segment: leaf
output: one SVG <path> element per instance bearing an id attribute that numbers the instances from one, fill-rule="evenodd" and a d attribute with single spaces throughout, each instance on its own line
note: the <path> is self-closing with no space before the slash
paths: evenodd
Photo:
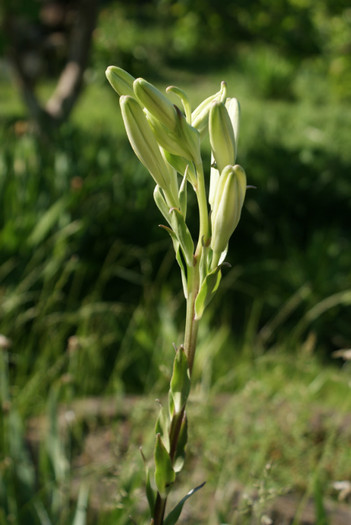
<path id="1" fill-rule="evenodd" d="M 160 434 L 163 442 L 165 446 L 168 451 L 170 450 L 169 437 L 169 420 L 168 415 L 164 407 L 161 407 L 158 418 L 157 419 L 155 430 L 155 435 Z"/>
<path id="2" fill-rule="evenodd" d="M 78 498 L 77 506 L 74 518 L 73 525 L 85 525 L 87 521 L 87 510 L 89 494 L 89 490 L 87 486 L 83 485 L 80 488 Z"/>
<path id="3" fill-rule="evenodd" d="M 173 366 L 173 371 L 171 380 L 170 385 L 170 392 L 172 396 L 173 400 L 175 413 L 177 414 L 181 413 L 189 394 L 191 381 L 190 380 L 190 375 L 188 361 L 183 347 L 182 346 L 177 350 Z"/>
<path id="4" fill-rule="evenodd" d="M 175 473 L 173 469 L 171 459 L 167 450 L 165 446 L 162 441 L 160 434 L 157 434 L 156 438 L 155 455 L 155 481 L 157 489 L 161 497 L 165 498 L 175 480 Z"/>
<path id="5" fill-rule="evenodd" d="M 182 419 L 176 451 L 174 464 L 173 467 L 176 473 L 180 472 L 183 467 L 185 459 L 185 448 L 187 443 L 188 433 L 188 428 L 187 417 L 184 412 Z"/>
<path id="6" fill-rule="evenodd" d="M 163 195 L 162 194 L 161 189 L 159 185 L 156 185 L 153 193 L 153 197 L 156 204 L 159 210 L 163 216 L 170 226 L 172 226 L 169 211 L 169 207 L 166 202 Z"/>
<path id="7" fill-rule="evenodd" d="M 168 515 L 164 521 L 164 525 L 175 525 L 180 515 L 185 502 L 188 499 L 196 492 L 202 488 L 205 484 L 207 482 L 203 482 L 203 483 L 195 488 L 188 492 L 184 498 L 176 505 Z"/>
<path id="8" fill-rule="evenodd" d="M 156 496 L 151 484 L 150 470 L 147 464 L 147 462 L 142 450 L 140 446 L 140 451 L 145 468 L 146 484 L 146 494 L 150 510 L 150 514 L 152 515 L 154 511 L 155 502 Z"/>
<path id="9" fill-rule="evenodd" d="M 209 273 L 205 278 L 202 284 L 196 299 L 195 304 L 195 319 L 197 320 L 201 319 L 205 309 L 215 294 L 219 286 L 222 276 L 220 267 L 217 267 Z"/>
<path id="10" fill-rule="evenodd" d="M 170 212 L 171 211 L 174 218 L 172 225 L 175 232 L 182 248 L 187 265 L 191 266 L 193 263 L 194 243 L 182 213 L 178 208 L 171 208 Z"/>
<path id="11" fill-rule="evenodd" d="M 186 220 L 187 204 L 187 174 L 189 166 L 190 165 L 187 165 L 180 187 L 178 194 L 178 196 L 180 204 L 181 211 L 185 220 Z"/>
<path id="12" fill-rule="evenodd" d="M 33 247 L 37 246 L 41 242 L 42 242 L 56 223 L 58 223 L 64 212 L 67 206 L 67 199 L 63 197 L 55 202 L 42 216 L 36 225 L 31 234 L 28 240 L 29 245 Z"/>
<path id="13" fill-rule="evenodd" d="M 187 300 L 188 295 L 187 284 L 187 277 L 181 253 L 180 246 L 179 242 L 175 233 L 172 229 L 167 226 L 163 225 L 159 225 L 160 227 L 168 232 L 171 237 L 175 253 L 176 261 L 177 261 L 181 271 L 181 275 L 184 295 Z"/>

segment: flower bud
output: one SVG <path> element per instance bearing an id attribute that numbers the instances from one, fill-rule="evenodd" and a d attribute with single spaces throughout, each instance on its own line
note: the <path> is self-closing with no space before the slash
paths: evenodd
<path id="1" fill-rule="evenodd" d="M 196 129 L 187 122 L 182 112 L 176 107 L 177 114 L 178 118 L 178 123 L 180 138 L 181 143 L 184 144 L 184 148 L 188 153 L 187 158 L 193 161 L 197 164 L 201 163 L 200 140 L 200 135 L 197 129 Z"/>
<path id="2" fill-rule="evenodd" d="M 165 126 L 173 131 L 177 124 L 177 120 L 175 108 L 168 98 L 164 95 L 153 85 L 142 78 L 138 78 L 134 82 L 133 86 L 135 95 L 141 104 L 157 119 Z"/>
<path id="3" fill-rule="evenodd" d="M 217 189 L 218 184 L 220 179 L 220 175 L 218 170 L 215 166 L 215 161 L 212 152 L 211 157 L 210 179 L 209 190 L 209 194 L 208 199 L 210 206 L 210 207 L 212 211 L 214 206 L 214 201 Z"/>
<path id="4" fill-rule="evenodd" d="M 220 91 L 211 96 L 207 98 L 192 112 L 191 119 L 191 123 L 201 134 L 207 128 L 209 112 L 211 107 L 212 102 L 216 100 L 224 100 L 226 96 L 226 83 L 222 81 Z"/>
<path id="5" fill-rule="evenodd" d="M 169 129 L 156 118 L 148 112 L 146 114 L 147 119 L 157 141 L 160 146 L 167 152 L 173 155 L 179 156 L 188 161 L 199 162 L 200 158 L 200 139 L 198 131 L 185 121 L 186 119 L 181 111 L 176 106 L 177 126 L 173 131 Z"/>
<path id="6" fill-rule="evenodd" d="M 211 248 L 215 253 L 220 254 L 226 249 L 230 238 L 236 227 L 239 221 L 246 191 L 246 175 L 244 169 L 238 165 L 226 167 L 221 174 L 215 198 L 214 206 L 211 218 L 212 231 Z"/>
<path id="7" fill-rule="evenodd" d="M 189 100 L 187 95 L 184 90 L 181 89 L 175 86 L 169 86 L 165 89 L 167 93 L 174 93 L 179 99 L 181 101 L 184 112 L 187 122 L 191 123 L 191 108 Z"/>
<path id="8" fill-rule="evenodd" d="M 227 110 L 223 102 L 216 101 L 212 103 L 209 116 L 209 132 L 211 148 L 216 162 L 217 169 L 221 172 L 226 166 L 234 164 L 235 156 L 235 141 L 233 127 Z"/>
<path id="9" fill-rule="evenodd" d="M 109 66 L 106 70 L 105 74 L 109 82 L 113 88 L 119 96 L 126 95 L 133 96 L 134 98 L 134 94 L 133 87 L 134 77 L 127 72 L 121 68 L 114 66 Z"/>
<path id="10" fill-rule="evenodd" d="M 163 158 L 159 147 L 146 118 L 145 114 L 137 101 L 133 98 L 129 96 L 121 96 L 120 103 L 122 115 L 128 138 L 133 149 L 136 155 L 142 163 L 148 170 L 156 182 L 163 190 L 167 191 L 169 185 L 168 176 L 168 169 Z"/>
<path id="11" fill-rule="evenodd" d="M 235 152 L 239 151 L 238 150 L 239 125 L 240 113 L 240 106 L 238 100 L 235 98 L 228 98 L 225 103 L 233 128 L 235 141 Z"/>
<path id="12" fill-rule="evenodd" d="M 165 126 L 156 118 L 148 112 L 146 112 L 146 117 L 150 126 L 159 145 L 165 150 L 173 155 L 175 155 L 183 157 L 187 157 L 188 154 L 178 134 L 170 130 Z"/>

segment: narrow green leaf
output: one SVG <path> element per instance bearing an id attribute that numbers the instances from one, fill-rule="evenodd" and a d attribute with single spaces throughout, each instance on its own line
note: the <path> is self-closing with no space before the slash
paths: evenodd
<path id="1" fill-rule="evenodd" d="M 150 470 L 147 464 L 147 462 L 141 447 L 140 448 L 140 454 L 141 454 L 145 469 L 146 489 L 146 494 L 149 506 L 151 516 L 153 514 L 154 510 L 155 503 L 156 497 L 155 491 L 153 490 L 151 482 Z"/>
<path id="2" fill-rule="evenodd" d="M 189 165 L 187 165 L 182 181 L 179 191 L 178 196 L 180 204 L 181 211 L 183 215 L 184 219 L 184 221 L 186 220 L 187 206 L 187 174 Z"/>
<path id="3" fill-rule="evenodd" d="M 173 469 L 171 459 L 167 450 L 165 446 L 162 441 L 160 434 L 157 434 L 156 438 L 155 453 L 155 481 L 157 489 L 161 496 L 161 497 L 165 498 L 175 480 L 175 473 Z"/>
<path id="4" fill-rule="evenodd" d="M 89 494 L 89 490 L 87 486 L 83 485 L 80 488 L 78 498 L 77 506 L 73 522 L 73 525 L 85 525 L 87 521 L 87 510 Z"/>
<path id="5" fill-rule="evenodd" d="M 62 197 L 62 198 L 55 202 L 42 216 L 36 225 L 28 239 L 29 246 L 36 246 L 43 241 L 50 231 L 59 221 L 62 217 L 64 213 L 65 209 L 67 205 L 67 201 L 66 197 Z"/>
<path id="6" fill-rule="evenodd" d="M 190 380 L 190 375 L 188 361 L 183 347 L 181 346 L 177 351 L 174 361 L 173 368 L 173 372 L 170 384 L 170 391 L 173 399 L 174 405 L 174 409 L 176 414 L 180 414 L 185 404 L 189 394 L 191 381 Z"/>
<path id="7" fill-rule="evenodd" d="M 166 202 L 166 201 L 163 195 L 162 196 L 162 191 L 159 185 L 156 185 L 153 194 L 154 200 L 158 208 L 163 216 L 170 226 L 172 226 L 171 221 L 170 212 L 169 214 L 170 209 Z"/>
<path id="8" fill-rule="evenodd" d="M 175 233 L 172 229 L 167 226 L 163 225 L 159 225 L 161 228 L 168 232 L 172 240 L 173 246 L 175 253 L 176 260 L 180 268 L 184 295 L 187 300 L 188 293 L 187 286 L 187 276 L 186 271 L 181 253 L 180 244 L 177 237 Z"/>
<path id="9" fill-rule="evenodd" d="M 186 271 L 181 254 L 179 243 L 177 243 L 177 249 L 175 245 L 174 244 L 174 248 L 176 253 L 176 259 L 180 268 L 181 272 L 181 276 L 184 295 L 186 300 L 188 297 L 188 292 L 187 275 Z"/>
<path id="10" fill-rule="evenodd" d="M 185 413 L 184 414 L 182 420 L 178 441 L 177 448 L 175 456 L 174 467 L 175 472 L 177 473 L 181 471 L 183 467 L 185 459 L 185 448 L 187 443 L 188 433 L 188 428 L 187 417 Z"/>
<path id="11" fill-rule="evenodd" d="M 181 211 L 177 208 L 173 208 L 169 211 L 171 211 L 174 220 L 172 223 L 173 228 L 177 236 L 184 254 L 186 262 L 190 267 L 193 263 L 194 244 L 189 230 L 187 226 L 183 215 Z"/>
<path id="12" fill-rule="evenodd" d="M 177 522 L 183 508 L 184 504 L 193 494 L 199 490 L 204 486 L 206 482 L 203 482 L 203 483 L 190 491 L 188 493 L 173 509 L 168 515 L 164 521 L 164 525 L 175 525 Z"/>
<path id="13" fill-rule="evenodd" d="M 170 450 L 169 437 L 169 420 L 168 415 L 165 410 L 164 407 L 161 407 L 158 418 L 157 418 L 155 430 L 155 435 L 160 434 L 163 442 L 165 446 L 168 451 Z"/>
<path id="14" fill-rule="evenodd" d="M 205 278 L 202 284 L 196 299 L 195 304 L 195 315 L 197 320 L 201 319 L 205 309 L 215 294 L 219 286 L 221 278 L 221 271 L 220 267 L 217 267 L 209 273 Z"/>

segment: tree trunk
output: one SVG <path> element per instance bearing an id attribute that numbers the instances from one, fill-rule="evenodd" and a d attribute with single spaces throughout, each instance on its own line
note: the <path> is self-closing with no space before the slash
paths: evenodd
<path id="1" fill-rule="evenodd" d="M 9 45 L 10 59 L 13 65 L 21 94 L 29 112 L 30 117 L 38 131 L 43 135 L 49 135 L 63 123 L 67 120 L 78 98 L 82 88 L 84 72 L 87 66 L 93 31 L 95 27 L 97 15 L 97 0 L 78 0 L 73 11 L 74 17 L 69 36 L 66 62 L 60 74 L 53 92 L 46 104 L 42 104 L 35 91 L 35 83 L 26 70 L 24 59 L 23 48 L 20 44 L 20 27 L 18 23 L 18 15 L 9 8 L 5 10 L 4 25 Z"/>

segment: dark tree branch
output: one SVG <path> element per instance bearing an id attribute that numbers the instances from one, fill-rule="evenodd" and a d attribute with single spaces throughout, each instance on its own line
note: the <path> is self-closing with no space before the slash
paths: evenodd
<path id="1" fill-rule="evenodd" d="M 74 19 L 69 38 L 69 45 L 66 62 L 62 70 L 53 93 L 46 104 L 42 104 L 35 91 L 35 84 L 27 70 L 24 57 L 23 49 L 20 43 L 21 39 L 20 30 L 16 14 L 9 9 L 5 10 L 4 26 L 9 44 L 9 55 L 15 71 L 20 92 L 35 125 L 41 133 L 46 134 L 58 127 L 68 118 L 80 94 L 83 84 L 84 72 L 87 66 L 93 31 L 96 23 L 97 13 L 97 0 L 79 0 L 74 10 Z"/>

